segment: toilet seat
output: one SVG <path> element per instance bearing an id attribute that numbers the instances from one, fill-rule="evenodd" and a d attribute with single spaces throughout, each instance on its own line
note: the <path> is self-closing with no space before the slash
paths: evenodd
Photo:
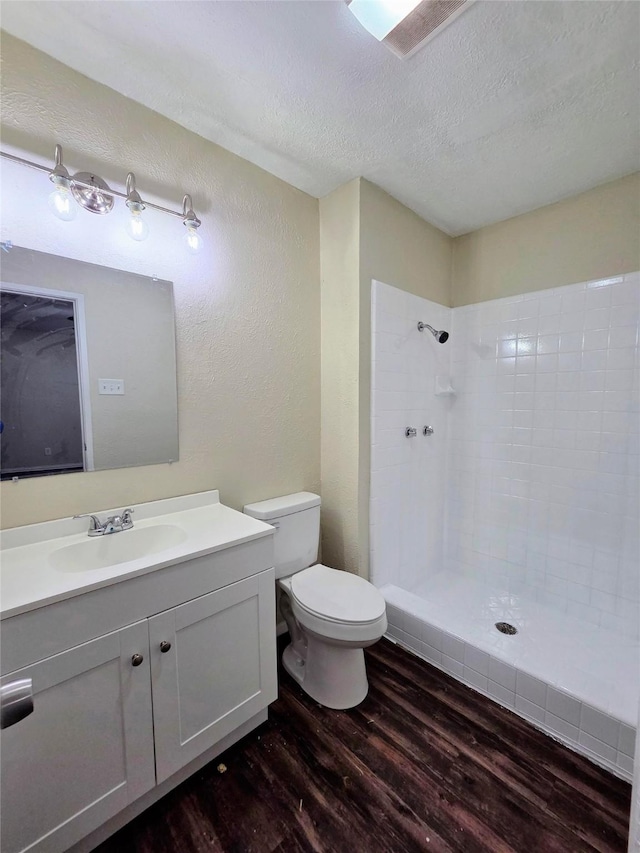
<path id="1" fill-rule="evenodd" d="M 292 576 L 290 580 L 290 587 L 293 598 L 298 607 L 307 614 L 322 620 L 356 627 L 360 625 L 370 625 L 379 621 L 385 614 L 386 605 L 383 596 L 372 584 L 360 577 L 344 571 L 334 570 L 319 563 Z"/>
<path id="2" fill-rule="evenodd" d="M 386 604 L 382 595 L 372 584 L 357 576 L 317 564 L 287 577 L 278 579 L 278 585 L 284 596 L 280 601 L 280 608 L 289 629 L 291 641 L 283 653 L 283 667 L 303 688 L 313 698 L 326 707 L 340 709 L 355 707 L 366 697 L 368 689 L 364 653 L 364 649 L 379 641 L 387 629 Z"/>

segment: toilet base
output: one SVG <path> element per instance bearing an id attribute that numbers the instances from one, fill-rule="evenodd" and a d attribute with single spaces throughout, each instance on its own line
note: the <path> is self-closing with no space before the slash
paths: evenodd
<path id="1" fill-rule="evenodd" d="M 308 640 L 305 661 L 296 653 L 292 644 L 288 644 L 281 658 L 285 669 L 311 698 L 320 704 L 331 709 L 341 710 L 355 707 L 367 697 L 368 685 L 363 649 L 331 644 L 310 636 Z"/>

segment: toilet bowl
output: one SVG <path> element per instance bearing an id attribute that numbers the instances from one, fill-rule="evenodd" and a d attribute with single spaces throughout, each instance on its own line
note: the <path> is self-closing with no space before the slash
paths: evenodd
<path id="1" fill-rule="evenodd" d="M 291 641 L 284 651 L 282 661 L 286 670 L 305 691 L 320 704 L 333 709 L 351 708 L 363 701 L 369 691 L 363 649 L 378 641 L 386 631 L 387 624 L 384 598 L 375 587 L 363 578 L 316 563 L 319 538 L 320 497 L 311 493 L 303 492 L 245 506 L 246 513 L 274 525 L 276 531 L 274 539 L 276 576 L 279 592 L 280 611 L 287 624 Z"/>
<path id="2" fill-rule="evenodd" d="M 363 701 L 369 691 L 363 649 L 378 641 L 387 629 L 384 599 L 374 587 L 362 578 L 318 564 L 278 582 L 283 594 L 281 598 L 281 612 L 287 622 L 292 640 L 283 655 L 283 666 L 312 698 L 326 707 L 340 709 L 353 707 Z"/>

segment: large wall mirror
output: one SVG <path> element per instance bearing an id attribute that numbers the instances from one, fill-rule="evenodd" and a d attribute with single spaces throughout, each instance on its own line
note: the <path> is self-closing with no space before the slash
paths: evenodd
<path id="1" fill-rule="evenodd" d="M 1 389 L 0 402 L 0 470 L 2 479 L 18 478 L 154 464 L 178 460 L 177 394 L 173 286 L 170 282 L 14 246 L 1 252 L 0 321 Z"/>

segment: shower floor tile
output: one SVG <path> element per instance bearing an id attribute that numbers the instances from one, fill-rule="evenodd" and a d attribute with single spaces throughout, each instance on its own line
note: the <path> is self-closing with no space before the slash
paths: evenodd
<path id="1" fill-rule="evenodd" d="M 529 599 L 524 595 L 503 592 L 463 576 L 443 572 L 433 577 L 419 589 L 409 592 L 393 585 L 386 585 L 381 589 L 388 603 L 429 624 L 449 633 L 511 665 L 556 687 L 578 696 L 581 700 L 633 726 L 637 723 L 639 691 L 639 646 L 629 638 L 560 612 Z M 494 627 L 497 621 L 507 621 L 519 629 L 516 635 L 503 635 Z"/>

